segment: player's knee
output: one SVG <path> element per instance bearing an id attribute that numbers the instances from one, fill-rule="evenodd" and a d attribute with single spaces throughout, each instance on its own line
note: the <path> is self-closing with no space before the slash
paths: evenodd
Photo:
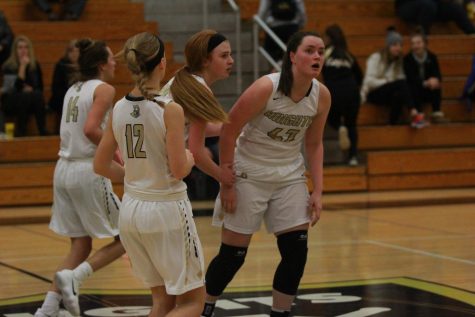
<path id="1" fill-rule="evenodd" d="M 220 296 L 226 287 L 243 264 L 247 253 L 247 247 L 237 247 L 224 244 L 221 244 L 220 250 L 217 256 L 211 261 L 206 274 L 206 290 L 209 295 L 214 296 Z"/>
<path id="2" fill-rule="evenodd" d="M 273 287 L 276 290 L 282 293 L 290 295 L 295 295 L 303 273 L 307 259 L 308 246 L 307 248 L 307 230 L 302 230 L 300 231 L 295 231 L 282 234 L 278 236 L 277 240 L 279 249 L 281 256 L 281 261 L 274 276 Z"/>

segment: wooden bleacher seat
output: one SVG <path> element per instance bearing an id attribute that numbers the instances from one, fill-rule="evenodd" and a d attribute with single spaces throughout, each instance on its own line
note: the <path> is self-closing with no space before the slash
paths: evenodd
<path id="1" fill-rule="evenodd" d="M 389 116 L 389 109 L 386 107 L 379 106 L 372 104 L 366 103 L 360 106 L 357 124 L 360 126 L 374 126 L 381 125 L 379 126 L 387 125 Z M 468 112 L 465 104 L 458 100 L 445 100 L 440 109 L 445 113 L 445 117 L 449 122 L 468 123 L 475 123 L 475 111 Z M 431 117 L 432 109 L 430 105 L 426 104 L 423 109 L 427 120 L 431 122 Z M 408 120 L 408 112 L 406 108 L 406 117 Z"/>
<path id="2" fill-rule="evenodd" d="M 367 164 L 368 176 L 368 189 L 371 191 L 403 189 L 436 188 L 465 187 L 471 187 L 475 186 L 475 150 L 472 146 L 471 148 L 447 148 L 420 150 L 411 150 L 389 151 L 369 152 Z"/>
<path id="3" fill-rule="evenodd" d="M 434 124 L 422 129 L 416 129 L 412 128 L 407 125 L 395 126 L 362 126 L 358 127 L 359 137 L 359 149 L 363 151 L 368 151 L 390 149 L 405 149 L 428 148 L 444 147 L 475 146 L 475 125 L 472 123 L 451 123 L 447 124 Z"/>

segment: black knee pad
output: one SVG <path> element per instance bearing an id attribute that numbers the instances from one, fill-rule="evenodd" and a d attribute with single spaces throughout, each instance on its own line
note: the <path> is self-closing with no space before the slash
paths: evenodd
<path id="1" fill-rule="evenodd" d="M 307 259 L 308 246 L 307 248 L 308 230 L 302 230 L 298 231 L 294 231 L 282 234 L 277 237 L 277 241 L 281 257 L 281 261 L 278 266 L 273 281 L 273 288 L 282 293 L 289 295 L 296 295 L 299 283 L 304 271 L 304 270 Z"/>
<path id="2" fill-rule="evenodd" d="M 214 296 L 220 296 L 226 287 L 243 264 L 247 253 L 247 247 L 237 247 L 224 244 L 221 244 L 220 250 L 217 256 L 210 262 L 206 275 L 206 290 L 209 295 Z"/>

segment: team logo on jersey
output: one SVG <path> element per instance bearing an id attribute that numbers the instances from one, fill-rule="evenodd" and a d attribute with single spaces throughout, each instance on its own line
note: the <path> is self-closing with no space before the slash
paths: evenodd
<path id="1" fill-rule="evenodd" d="M 291 314 L 295 317 L 365 317 L 369 316 L 378 317 L 399 317 L 403 316 L 438 317 L 468 317 L 474 315 L 475 299 L 475 293 L 443 285 L 410 278 L 389 278 L 385 279 L 335 282 L 315 284 L 302 284 L 295 299 Z M 80 301 L 82 316 L 93 317 L 146 317 L 150 312 L 151 295 L 148 290 L 85 290 L 81 290 Z M 272 303 L 271 287 L 228 288 L 216 305 L 215 316 L 240 317 L 268 317 Z M 36 310 L 41 304 L 44 298 L 44 294 L 32 296 L 0 300 L 0 317 L 32 317 Z M 71 317 L 67 312 L 61 311 L 62 316 Z"/>
<path id="2" fill-rule="evenodd" d="M 133 110 L 130 114 L 132 117 L 137 118 L 140 116 L 140 107 L 137 105 L 133 105 Z"/>

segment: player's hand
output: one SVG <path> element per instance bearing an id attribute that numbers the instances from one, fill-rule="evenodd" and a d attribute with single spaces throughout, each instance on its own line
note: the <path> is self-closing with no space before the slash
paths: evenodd
<path id="1" fill-rule="evenodd" d="M 225 212 L 230 213 L 234 213 L 236 209 L 236 204 L 237 204 L 235 187 L 233 186 L 229 186 L 221 185 L 220 193 L 221 205 Z"/>
<path id="2" fill-rule="evenodd" d="M 231 186 L 235 183 L 236 175 L 235 177 L 235 172 L 233 169 L 233 165 L 231 164 L 222 164 L 223 165 L 220 165 L 221 172 L 220 170 L 219 182 L 225 186 Z"/>
<path id="3" fill-rule="evenodd" d="M 192 152 L 187 149 L 185 149 L 186 157 L 187 161 L 189 165 L 189 166 L 193 167 L 195 164 L 194 156 L 193 156 Z"/>
<path id="4" fill-rule="evenodd" d="M 308 211 L 310 215 L 310 220 L 311 218 L 310 225 L 313 227 L 319 220 L 321 215 L 322 207 L 322 201 L 321 194 L 317 193 L 317 191 L 314 191 L 309 198 L 308 205 Z"/>

